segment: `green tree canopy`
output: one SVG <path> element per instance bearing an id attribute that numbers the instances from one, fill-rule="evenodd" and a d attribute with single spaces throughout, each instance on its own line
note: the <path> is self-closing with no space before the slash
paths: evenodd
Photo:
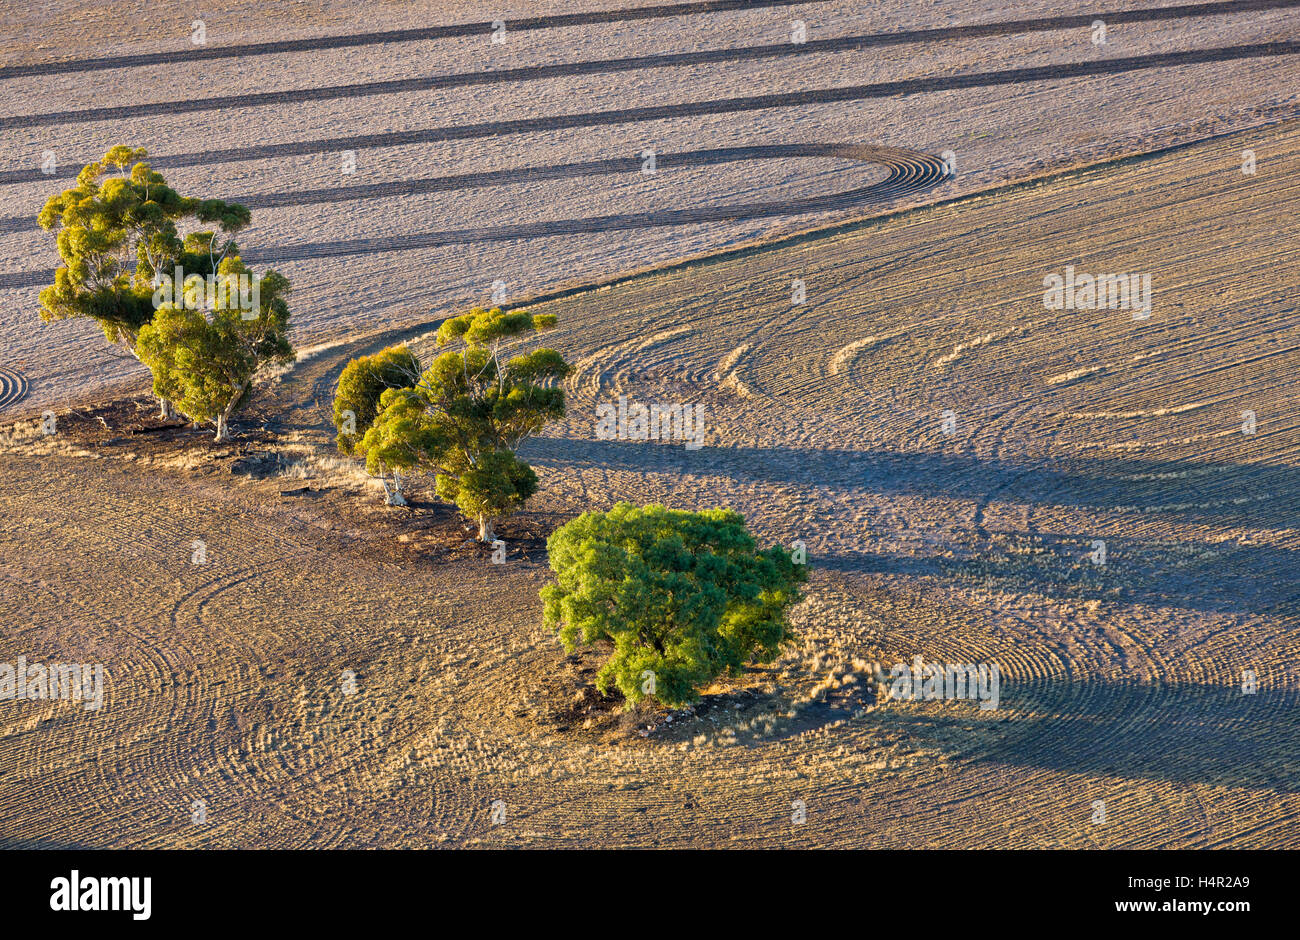
<path id="1" fill-rule="evenodd" d="M 460 339 L 466 348 L 440 354 L 412 388 L 386 390 L 380 397 L 379 412 L 358 447 L 365 452 L 371 473 L 382 468 L 433 472 L 439 497 L 456 505 L 466 517 L 477 521 L 481 541 L 494 540 L 494 523 L 518 510 L 537 488 L 536 475 L 514 454 L 518 444 L 564 413 L 564 390 L 557 384 L 570 369 L 556 350 L 541 348 L 504 359 L 505 345 L 556 325 L 554 315 L 531 315 L 522 311 L 506 313 L 496 308 L 487 311 L 479 309 L 444 322 L 436 337 L 439 347 Z"/>
<path id="2" fill-rule="evenodd" d="M 383 482 L 388 503 L 394 505 L 405 504 L 401 491 L 401 477 L 395 468 L 408 466 L 409 462 L 389 464 L 384 461 L 384 449 L 391 444 L 387 439 L 374 444 L 376 451 L 373 458 L 361 444 L 380 410 L 380 398 L 387 390 L 409 388 L 419 381 L 421 366 L 416 356 L 406 346 L 393 346 L 371 355 L 361 356 L 350 361 L 340 375 L 333 407 L 333 420 L 337 432 L 336 445 L 344 455 L 365 458 L 369 471 Z M 401 433 L 405 430 L 393 426 L 389 431 Z"/>
<path id="3" fill-rule="evenodd" d="M 257 305 L 247 309 L 239 304 L 253 292 L 239 290 L 238 279 L 254 277 L 237 256 L 228 256 L 220 264 L 217 279 L 229 287 L 211 299 L 208 309 L 183 304 L 163 303 L 152 321 L 142 328 L 137 345 L 140 358 L 153 371 L 155 395 L 174 401 L 181 411 L 194 421 L 215 423 L 217 441 L 229 440 L 229 419 L 249 401 L 254 376 L 262 366 L 272 362 L 290 362 L 296 357 L 288 337 L 290 284 L 279 272 L 269 271 L 257 283 Z"/>
<path id="4" fill-rule="evenodd" d="M 597 686 L 603 693 L 616 686 L 631 704 L 650 696 L 673 708 L 698 699 L 700 690 L 722 673 L 738 673 L 749 661 L 771 662 L 791 636 L 786 610 L 799 599 L 798 584 L 806 580 L 806 569 L 779 546 L 758 550 L 740 515 L 726 508 L 691 513 L 653 505 L 640 508 L 624 501 L 607 512 L 587 512 L 554 532 L 548 540 L 549 559 L 558 582 L 541 589 L 546 626 L 555 630 L 568 651 L 603 640 L 613 643 L 613 654 L 597 674 Z"/>
<path id="5" fill-rule="evenodd" d="M 246 207 L 217 200 L 198 200 L 181 196 L 144 161 L 146 150 L 118 145 L 109 149 L 101 160 L 88 164 L 78 175 L 75 187 L 48 198 L 37 218 L 43 229 L 57 230 L 56 245 L 62 263 L 56 270 L 54 284 L 40 291 L 41 315 L 45 321 L 84 316 L 96 320 L 110 342 L 123 344 L 133 351 L 139 331 L 154 317 L 154 280 L 172 276 L 178 260 L 192 258 L 196 268 L 188 273 L 210 274 L 234 246 L 232 235 L 249 224 L 250 215 Z M 188 217 L 219 226 L 225 240 L 208 231 L 182 240 L 176 223 Z M 199 267 L 199 257 L 207 256 L 206 270 Z"/>
<path id="6" fill-rule="evenodd" d="M 40 292 L 41 316 L 46 321 L 79 317 L 94 319 L 110 343 L 120 344 L 139 358 L 135 345 L 141 330 L 153 319 L 160 302 L 155 290 L 163 281 L 174 278 L 178 264 L 188 274 L 215 275 L 222 259 L 238 253 L 232 235 L 247 226 L 251 217 L 246 207 L 221 201 L 184 198 L 144 161 L 146 149 L 116 145 L 80 171 L 75 186 L 49 198 L 38 215 L 38 224 L 47 231 L 57 229 L 56 244 L 61 263 L 55 272 L 55 282 Z M 191 233 L 181 240 L 177 223 L 191 217 L 205 224 L 216 224 L 224 235 L 212 231 Z M 171 401 L 162 397 L 162 417 L 175 417 Z"/>

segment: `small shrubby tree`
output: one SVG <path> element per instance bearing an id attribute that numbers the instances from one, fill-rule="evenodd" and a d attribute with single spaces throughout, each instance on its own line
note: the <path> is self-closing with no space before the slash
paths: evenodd
<path id="1" fill-rule="evenodd" d="M 210 299 L 207 309 L 183 303 L 163 303 L 151 321 L 141 329 L 137 343 L 138 354 L 154 374 L 154 393 L 175 403 L 181 412 L 194 421 L 214 423 L 217 442 L 230 440 L 230 418 L 249 401 L 254 377 L 265 364 L 290 362 L 296 357 L 288 335 L 290 282 L 276 271 L 270 271 L 257 281 L 257 305 L 250 310 L 242 306 L 238 280 L 252 276 L 237 256 L 227 256 L 220 263 L 217 278 L 229 287 Z"/>
<path id="2" fill-rule="evenodd" d="M 39 293 L 43 321 L 85 316 L 96 321 L 110 343 L 120 344 L 138 358 L 137 337 L 155 315 L 154 290 L 157 282 L 172 277 L 178 262 L 190 273 L 214 274 L 221 258 L 233 251 L 232 235 L 248 225 L 250 217 L 246 207 L 217 200 L 197 200 L 181 196 L 143 161 L 146 150 L 118 145 L 109 149 L 101 160 L 87 165 L 78 175 L 75 187 L 48 198 L 38 216 L 38 225 L 47 230 L 57 229 L 57 249 L 62 263 L 55 271 L 55 282 Z M 196 233 L 182 240 L 176 224 L 187 217 L 219 226 L 224 238 L 212 232 Z M 163 417 L 173 417 L 169 400 L 161 400 Z M 206 269 L 199 263 L 200 256 L 207 259 Z M 105 176 L 114 167 L 118 174 Z"/>
<path id="3" fill-rule="evenodd" d="M 345 456 L 365 458 L 369 471 L 383 482 L 387 504 L 392 505 L 405 505 L 399 467 L 410 466 L 410 461 L 402 460 L 391 466 L 383 461 L 389 441 L 371 440 L 374 455 L 362 443 L 379 412 L 381 395 L 391 389 L 410 388 L 419 382 L 421 367 L 415 355 L 406 346 L 394 346 L 376 353 L 351 360 L 341 373 L 334 402 L 333 419 L 337 433 L 336 446 Z"/>
<path id="4" fill-rule="evenodd" d="M 413 387 L 386 390 L 380 395 L 379 412 L 360 444 L 372 473 L 384 468 L 435 473 L 436 493 L 477 523 L 479 541 L 490 542 L 495 539 L 494 523 L 518 510 L 537 489 L 537 478 L 531 468 L 514 454 L 518 444 L 564 414 L 564 390 L 557 384 L 570 369 L 554 349 L 542 348 L 504 359 L 506 344 L 555 326 L 555 315 L 531 315 L 524 311 L 506 312 L 477 309 L 444 322 L 435 338 L 440 347 L 461 339 L 466 349 L 441 353 Z"/>
<path id="5" fill-rule="evenodd" d="M 723 673 L 737 674 L 749 661 L 771 662 L 791 637 L 786 610 L 800 599 L 797 585 L 807 579 L 806 569 L 779 545 L 759 550 L 739 514 L 726 508 L 691 512 L 619 502 L 610 512 L 587 512 L 554 532 L 548 540 L 549 559 L 558 582 L 541 589 L 545 621 L 571 654 L 578 646 L 604 640 L 613 644 L 613 655 L 597 673 L 597 686 L 603 694 L 616 686 L 631 705 L 650 696 L 673 708 L 697 700 L 701 689 Z"/>

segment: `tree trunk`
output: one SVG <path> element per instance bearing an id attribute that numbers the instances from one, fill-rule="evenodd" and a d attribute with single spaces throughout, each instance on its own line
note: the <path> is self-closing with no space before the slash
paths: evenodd
<path id="1" fill-rule="evenodd" d="M 243 392 L 243 386 L 238 386 L 233 389 L 233 393 L 226 407 L 217 418 L 217 427 L 215 439 L 218 442 L 226 442 L 231 440 L 229 421 Z"/>
<path id="2" fill-rule="evenodd" d="M 494 518 L 484 515 L 478 515 L 477 520 L 479 527 L 479 533 L 478 540 L 481 542 L 490 543 L 496 540 L 496 536 L 494 530 Z"/>
<path id="3" fill-rule="evenodd" d="M 390 487 L 388 480 L 381 477 L 381 481 L 384 487 L 386 499 L 386 504 L 392 506 L 406 506 L 407 502 L 401 492 L 401 480 L 400 475 L 397 471 L 393 471 L 393 481 Z"/>
<path id="4" fill-rule="evenodd" d="M 173 402 L 164 397 L 159 397 L 158 400 L 160 409 L 159 416 L 161 420 L 168 421 L 175 421 L 178 417 L 178 413 Z"/>

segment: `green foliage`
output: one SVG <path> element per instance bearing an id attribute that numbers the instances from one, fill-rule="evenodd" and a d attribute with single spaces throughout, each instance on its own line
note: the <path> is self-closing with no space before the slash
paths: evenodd
<path id="1" fill-rule="evenodd" d="M 381 475 L 390 470 L 409 470 L 420 467 L 428 455 L 441 452 L 446 443 L 435 423 L 428 419 L 426 412 L 429 402 L 419 390 L 413 388 L 388 389 L 381 394 L 376 418 L 355 451 L 365 456 L 368 470 L 372 475 Z"/>
<path id="2" fill-rule="evenodd" d="M 233 241 L 228 241 L 223 244 L 216 233 L 212 231 L 196 231 L 186 235 L 182 243 L 182 250 L 176 264 L 183 270 L 186 280 L 192 275 L 206 277 L 217 272 L 220 262 L 225 255 L 236 256 L 240 253 L 238 247 Z"/>
<path id="3" fill-rule="evenodd" d="M 555 315 L 531 315 L 524 311 L 503 312 L 499 307 L 486 311 L 476 308 L 468 313 L 445 321 L 437 332 L 436 341 L 440 348 L 455 338 L 462 338 L 471 346 L 492 346 L 504 339 L 516 337 L 532 332 L 553 328 L 557 319 Z"/>
<path id="4" fill-rule="evenodd" d="M 218 295 L 214 308 L 207 311 L 170 303 L 161 305 L 153 320 L 140 330 L 136 352 L 153 373 L 155 395 L 173 401 L 191 420 L 216 423 L 217 440 L 229 439 L 228 420 L 249 401 L 255 372 L 269 362 L 291 362 L 295 354 L 288 338 L 288 280 L 273 270 L 258 280 L 259 305 L 247 311 L 239 307 L 240 291 L 234 286 L 241 275 L 252 276 L 238 257 L 226 257 L 219 266 L 218 279 L 228 285 L 227 291 Z"/>
<path id="5" fill-rule="evenodd" d="M 535 473 L 514 455 L 518 444 L 564 414 L 564 391 L 557 384 L 570 369 L 556 350 L 542 348 L 502 360 L 502 346 L 509 340 L 521 339 L 556 325 L 555 316 L 477 309 L 444 322 L 436 337 L 439 347 L 458 339 L 467 344 L 462 351 L 441 352 L 412 388 L 382 392 L 378 413 L 357 449 L 365 452 L 372 474 L 387 469 L 434 472 L 439 497 L 455 504 L 465 516 L 478 522 L 480 540 L 494 539 L 493 522 L 516 512 L 537 489 Z"/>
<path id="6" fill-rule="evenodd" d="M 538 480 L 532 468 L 506 449 L 479 453 L 476 464 L 471 465 L 463 453 L 453 448 L 448 451 L 448 471 L 436 476 L 436 490 L 439 497 L 454 504 L 466 517 L 476 519 L 485 517 L 491 520 L 505 518 L 518 511 L 537 490 Z"/>
<path id="7" fill-rule="evenodd" d="M 420 362 L 406 346 L 394 346 L 368 356 L 361 356 L 350 361 L 341 373 L 334 402 L 333 418 L 337 433 L 336 443 L 340 451 L 347 456 L 367 456 L 357 447 L 378 414 L 380 399 L 386 390 L 406 388 L 415 384 L 421 372 Z"/>
<path id="8" fill-rule="evenodd" d="M 181 196 L 144 162 L 146 150 L 118 145 L 109 149 L 101 160 L 83 167 L 74 187 L 49 198 L 37 217 L 43 229 L 57 231 L 56 245 L 62 264 L 56 269 L 55 282 L 40 292 L 41 316 L 46 321 L 84 316 L 96 320 L 109 340 L 133 348 L 139 332 L 154 316 L 153 285 L 154 277 L 171 277 L 177 264 L 190 251 L 196 263 L 200 246 L 207 257 L 207 266 L 187 273 L 214 273 L 223 257 L 232 253 L 233 243 L 228 237 L 224 243 L 208 232 L 206 242 L 181 239 L 176 223 L 188 217 L 218 224 L 227 237 L 248 225 L 249 213 L 245 207 L 216 200 L 199 201 Z"/>
<path id="9" fill-rule="evenodd" d="M 722 673 L 738 673 L 748 661 L 771 662 L 791 635 L 785 611 L 800 598 L 797 585 L 807 579 L 806 566 L 795 564 L 789 552 L 778 546 L 758 550 L 740 515 L 728 508 L 691 512 L 620 503 L 607 513 L 589 512 L 561 527 L 548 540 L 550 563 L 558 582 L 541 589 L 546 625 L 555 630 L 567 650 L 606 639 L 613 644 L 613 654 L 597 674 L 597 687 L 604 693 L 615 685 L 632 704 L 650 695 L 674 708 L 698 699 L 700 690 Z M 653 694 L 647 682 L 653 674 Z"/>

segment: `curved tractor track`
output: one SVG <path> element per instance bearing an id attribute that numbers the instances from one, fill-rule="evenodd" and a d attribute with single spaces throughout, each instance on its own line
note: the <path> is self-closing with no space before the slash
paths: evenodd
<path id="1" fill-rule="evenodd" d="M 254 256 L 259 261 L 273 262 L 353 254 L 366 254 L 478 242 L 507 241 L 536 237 L 617 231 L 728 220 L 755 219 L 820 212 L 888 200 L 931 188 L 950 176 L 942 159 L 925 153 L 898 148 L 850 144 L 810 144 L 767 147 L 736 148 L 736 159 L 756 160 L 802 156 L 832 157 L 880 165 L 889 172 L 884 180 L 839 193 L 793 200 L 769 201 L 687 209 L 673 209 L 493 227 L 423 233 L 406 236 L 318 243 L 274 249 Z"/>
<path id="2" fill-rule="evenodd" d="M 585 233 L 612 232 L 730 220 L 757 219 L 821 212 L 887 201 L 929 189 L 949 179 L 949 167 L 936 156 L 902 148 L 846 143 L 791 145 L 763 145 L 666 155 L 661 164 L 666 167 L 702 165 L 739 161 L 819 157 L 862 162 L 883 167 L 887 172 L 885 179 L 842 192 L 799 199 L 622 214 L 501 226 L 427 232 L 404 236 L 322 242 L 245 251 L 246 260 L 265 263 L 514 240 Z M 250 197 L 248 205 L 287 205 L 358 198 L 375 198 L 452 189 L 510 185 L 543 179 L 584 177 L 637 170 L 641 161 L 618 160 L 487 174 L 479 174 L 360 187 L 332 191 Z M 50 283 L 54 271 L 0 273 L 0 287 L 29 287 Z"/>
<path id="3" fill-rule="evenodd" d="M 28 389 L 28 382 L 25 376 L 21 372 L 0 366 L 0 411 L 16 403 L 26 396 Z"/>
<path id="4" fill-rule="evenodd" d="M 612 743 L 545 720 L 549 681 L 567 666 L 539 622 L 541 560 L 386 554 L 396 531 L 350 514 L 368 498 L 331 478 L 244 481 L 213 467 L 174 471 L 92 452 L 0 451 L 1 518 L 0 659 L 79 657 L 108 665 L 108 705 L 99 715 L 56 702 L 6 703 L 0 714 L 1 841 L 128 846 L 490 846 L 1295 847 L 1300 839 L 1297 535 L 1295 257 L 1290 232 L 1300 204 L 1300 126 L 1290 125 L 1052 178 L 1037 185 L 702 260 L 529 304 L 560 319 L 548 341 L 571 361 L 568 416 L 523 450 L 542 482 L 530 510 L 549 521 L 625 499 L 694 508 L 734 505 L 763 543 L 806 541 L 813 569 L 794 647 L 747 690 L 711 689 L 706 709 Z M 661 168 L 809 157 L 876 164 L 879 178 L 836 194 L 399 236 L 266 246 L 248 258 L 282 260 L 821 211 L 916 193 L 946 180 L 946 164 L 920 151 L 847 143 L 805 143 L 664 153 Z M 1295 51 L 1292 42 L 1127 59 L 270 145 L 160 157 L 159 167 L 583 127 L 1068 77 Z M 308 352 L 256 405 L 269 428 L 333 460 L 328 402 L 341 367 L 354 355 L 402 340 L 424 351 L 436 319 Z M 1047 312 L 1039 302 L 1042 270 L 1071 259 L 1122 259 L 1156 279 L 1161 304 L 1145 326 L 1109 311 Z M 250 206 L 289 206 L 640 172 L 634 158 L 248 196 Z M 963 702 L 886 703 L 870 692 L 870 667 L 917 656 L 933 662 L 1000 664 L 1005 676 L 998 710 Z M 705 446 L 596 439 L 595 405 L 618 398 L 705 406 Z M 198 51 L 210 59 L 486 32 L 474 25 Z M 850 38 L 861 46 L 1083 25 L 1096 15 Z M 530 20 L 533 29 L 742 8 L 727 1 Z M 7 68 L 0 78 L 149 65 L 180 58 L 164 53 Z M 1116 22 L 1293 6 L 1232 3 L 1101 14 Z M 1245 146 L 1269 155 L 1252 177 L 1238 170 Z M 1104 569 L 1086 560 L 1095 538 L 1112 548 Z M 1242 409 L 1258 411 L 1259 434 L 1238 431 Z M 321 97 L 368 95 L 367 86 L 335 86 Z M 1244 671 L 1258 672 L 1258 695 L 1240 692 Z M 17 272 L 0 284 L 39 283 L 40 272 Z M 807 825 L 791 825 L 793 800 L 806 802 Z M 194 538 L 207 544 L 205 568 L 191 563 Z M 791 279 L 806 282 L 805 302 L 792 302 Z M 196 800 L 209 809 L 204 825 L 190 823 Z M 0 390 L 23 380 L 0 369 Z"/>

